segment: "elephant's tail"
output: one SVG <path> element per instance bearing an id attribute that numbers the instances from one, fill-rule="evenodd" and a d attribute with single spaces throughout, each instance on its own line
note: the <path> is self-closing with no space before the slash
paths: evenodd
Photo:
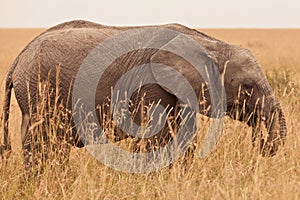
<path id="1" fill-rule="evenodd" d="M 12 74 L 14 70 L 16 63 L 16 61 L 15 61 L 7 75 L 6 79 L 5 88 L 5 92 L 3 108 L 3 126 L 4 130 L 3 135 L 3 143 L 0 148 L 0 153 L 2 158 L 8 158 L 10 154 L 11 150 L 11 145 L 10 138 L 8 134 L 9 114 L 11 98 L 11 92 L 13 87 Z"/>

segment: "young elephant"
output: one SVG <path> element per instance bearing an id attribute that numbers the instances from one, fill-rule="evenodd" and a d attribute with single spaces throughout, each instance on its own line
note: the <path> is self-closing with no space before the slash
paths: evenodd
<path id="1" fill-rule="evenodd" d="M 202 49 L 195 53 L 204 66 L 209 67 L 216 66 L 223 79 L 226 95 L 227 109 L 226 114 L 234 119 L 242 121 L 253 127 L 253 138 L 259 136 L 258 128 L 261 122 L 265 122 L 268 132 L 268 138 L 262 139 L 260 148 L 263 155 L 274 155 L 280 144 L 284 143 L 287 131 L 284 115 L 281 107 L 259 64 L 249 50 L 223 42 L 197 31 L 178 24 L 172 24 L 144 27 L 110 27 L 86 21 L 71 21 L 50 28 L 30 42 L 16 58 L 9 71 L 6 79 L 4 113 L 4 139 L 2 147 L 2 153 L 12 150 L 8 133 L 8 121 L 11 91 L 14 87 L 16 97 L 22 113 L 22 123 L 21 132 L 25 159 L 25 163 L 31 163 L 30 153 L 33 147 L 27 140 L 32 124 L 32 116 L 37 114 L 39 83 L 49 81 L 49 88 L 52 92 L 49 98 L 51 102 L 50 106 L 61 104 L 68 110 L 72 110 L 72 103 L 69 91 L 77 92 L 73 85 L 82 64 L 95 48 L 111 36 L 127 31 L 149 28 L 168 29 L 186 36 L 197 42 Z M 96 86 L 95 95 L 95 102 L 91 102 L 95 109 L 102 106 L 104 111 L 110 111 L 102 105 L 108 104 L 107 100 L 111 95 L 111 88 L 115 87 L 122 75 L 128 72 L 136 66 L 144 65 L 148 63 L 158 63 L 169 66 L 183 75 L 190 84 L 196 96 L 206 101 L 206 107 L 201 107 L 199 112 L 209 116 L 213 115 L 207 109 L 211 104 L 210 94 L 207 90 L 207 82 L 193 68 L 192 64 L 180 56 L 168 51 L 152 48 L 145 48 L 122 54 L 106 68 Z M 139 110 L 139 103 L 142 99 L 148 108 L 152 103 L 162 104 L 171 117 L 175 115 L 175 107 L 180 103 L 174 93 L 163 86 L 151 83 L 141 87 L 139 91 L 135 91 L 131 96 L 132 110 Z M 157 81 L 161 79 L 173 81 L 182 92 L 181 84 L 176 82 L 176 77 L 169 77 L 168 72 L 162 73 L 158 76 L 152 68 L 144 68 L 151 76 L 151 80 Z M 86 142 L 79 137 L 74 126 L 71 133 L 63 138 L 71 144 L 82 148 Z M 156 138 L 162 144 L 170 139 L 172 134 L 168 131 L 161 131 Z M 85 71 L 85 79 L 93 79 L 95 74 L 92 68 L 91 71 Z M 116 137 L 122 139 L 128 136 L 116 127 Z M 139 114 L 132 117 L 137 124 L 141 124 L 143 120 Z M 103 123 L 103 117 L 97 113 L 98 120 Z M 128 88 L 132 84 L 132 80 L 128 80 Z M 71 119 L 71 112 L 65 120 Z M 64 135 L 64 131 L 58 132 L 59 135 Z M 83 91 L 91 89 L 82 87 Z M 122 39 L 134 40 L 126 37 Z M 72 126 L 77 125 L 72 121 Z"/>

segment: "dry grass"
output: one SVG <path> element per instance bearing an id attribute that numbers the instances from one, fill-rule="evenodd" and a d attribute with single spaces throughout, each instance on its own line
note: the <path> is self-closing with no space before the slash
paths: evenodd
<path id="1" fill-rule="evenodd" d="M 205 159 L 197 159 L 187 173 L 182 173 L 182 166 L 177 163 L 170 169 L 164 169 L 156 173 L 146 174 L 129 174 L 115 171 L 106 167 L 93 158 L 85 149 L 72 149 L 69 167 L 61 169 L 59 165 L 53 165 L 51 169 L 46 167 L 43 174 L 39 177 L 39 181 L 34 179 L 21 184 L 23 170 L 20 135 L 20 127 L 21 115 L 14 97 L 11 108 L 10 129 L 13 152 L 6 165 L 1 160 L 0 194 L 1 199 L 34 199 L 38 198 L 57 199 L 275 199 L 300 199 L 300 137 L 298 133 L 300 125 L 300 81 L 300 30 L 204 30 L 209 34 L 221 39 L 250 48 L 257 57 L 267 75 L 281 102 L 286 115 L 288 128 L 288 139 L 284 148 L 274 158 L 263 158 L 258 155 L 257 151 L 251 148 L 251 130 L 241 123 L 227 119 L 223 134 L 214 151 Z M 30 40 L 42 30 L 23 30 L 0 29 L 0 78 L 1 88 L 0 98 L 3 99 L 3 91 L 6 72 L 15 57 Z M 201 126 L 200 131 L 205 132 L 206 126 Z M 205 124 L 206 118 L 201 122 Z"/>

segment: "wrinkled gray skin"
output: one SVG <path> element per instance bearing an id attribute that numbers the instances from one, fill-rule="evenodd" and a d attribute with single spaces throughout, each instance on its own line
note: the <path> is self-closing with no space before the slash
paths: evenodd
<path id="1" fill-rule="evenodd" d="M 6 95 L 4 109 L 4 142 L 2 148 L 3 152 L 11 150 L 11 146 L 8 135 L 8 119 L 11 91 L 14 87 L 16 97 L 22 112 L 22 138 L 25 157 L 30 149 L 30 145 L 24 143 L 30 124 L 27 85 L 29 85 L 32 113 L 36 112 L 35 103 L 39 70 L 40 65 L 40 81 L 47 79 L 49 70 L 51 69 L 50 80 L 53 86 L 55 82 L 55 68 L 59 63 L 60 69 L 60 83 L 59 87 L 61 100 L 66 101 L 72 83 L 81 64 L 84 59 L 94 47 L 107 38 L 122 31 L 139 27 L 110 27 L 86 21 L 71 21 L 52 27 L 37 37 L 21 52 L 12 65 L 8 73 L 6 81 Z M 268 137 L 261 140 L 260 148 L 263 155 L 274 155 L 280 144 L 284 143 L 287 130 L 284 115 L 281 107 L 260 66 L 250 51 L 241 47 L 228 44 L 197 31 L 178 24 L 168 24 L 155 27 L 168 28 L 188 35 L 198 42 L 206 51 L 207 57 L 200 58 L 209 64 L 213 63 L 218 67 L 221 74 L 225 74 L 224 83 L 227 100 L 227 115 L 233 118 L 244 122 L 253 127 L 253 139 L 260 135 L 258 129 L 260 122 L 264 120 L 268 131 Z M 208 91 L 202 91 L 203 80 L 184 59 L 167 52 L 158 53 L 154 50 L 145 50 L 131 53 L 122 57 L 110 66 L 99 82 L 96 97 L 96 105 L 105 103 L 105 98 L 110 95 L 111 88 L 121 76 L 133 66 L 149 62 L 149 59 L 173 67 L 178 70 L 188 79 L 198 96 L 204 92 L 207 107 L 210 103 L 210 97 Z M 175 107 L 177 102 L 176 97 L 157 85 L 148 85 L 142 88 L 142 93 L 146 91 L 145 103 L 156 102 L 160 99 L 163 106 Z M 74 130 L 70 143 L 79 147 L 83 146 Z M 136 92 L 132 98 L 135 105 L 141 98 Z M 209 116 L 211 114 L 204 108 L 199 111 Z M 66 106 L 71 110 L 71 102 L 69 101 Z"/>

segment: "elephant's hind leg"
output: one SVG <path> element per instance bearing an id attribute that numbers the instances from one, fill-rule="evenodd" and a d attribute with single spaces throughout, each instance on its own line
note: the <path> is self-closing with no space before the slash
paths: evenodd
<path id="1" fill-rule="evenodd" d="M 28 178 L 40 174 L 43 170 L 44 163 L 48 156 L 47 154 L 48 148 L 48 144 L 49 140 L 46 134 L 46 128 L 44 124 L 41 120 L 39 121 L 32 120 L 32 116 L 29 116 L 29 114 L 23 114 L 22 117 L 21 132 L 22 144 L 24 160 L 25 175 L 27 179 Z"/>
<path id="2" fill-rule="evenodd" d="M 32 159 L 31 146 L 31 142 L 29 138 L 28 130 L 30 125 L 30 119 L 29 114 L 22 114 L 21 132 L 21 136 L 23 152 L 24 160 L 25 173 L 28 173 L 32 167 Z"/>
<path id="3" fill-rule="evenodd" d="M 26 135 L 28 131 L 30 118 L 29 119 L 29 114 L 23 114 L 22 117 L 21 130 L 21 134 L 22 144 L 24 144 L 24 142 Z"/>
<path id="4" fill-rule="evenodd" d="M 41 118 L 45 120 L 36 120 L 29 118 L 29 115 L 23 115 L 22 120 L 21 130 L 23 150 L 24 159 L 24 163 L 26 178 L 29 178 L 33 176 L 40 175 L 47 169 L 52 169 L 56 166 L 64 168 L 68 164 L 71 147 L 71 144 L 68 143 L 68 135 L 66 135 L 66 130 L 58 128 L 55 126 L 50 124 L 51 120 L 46 118 Z"/>

